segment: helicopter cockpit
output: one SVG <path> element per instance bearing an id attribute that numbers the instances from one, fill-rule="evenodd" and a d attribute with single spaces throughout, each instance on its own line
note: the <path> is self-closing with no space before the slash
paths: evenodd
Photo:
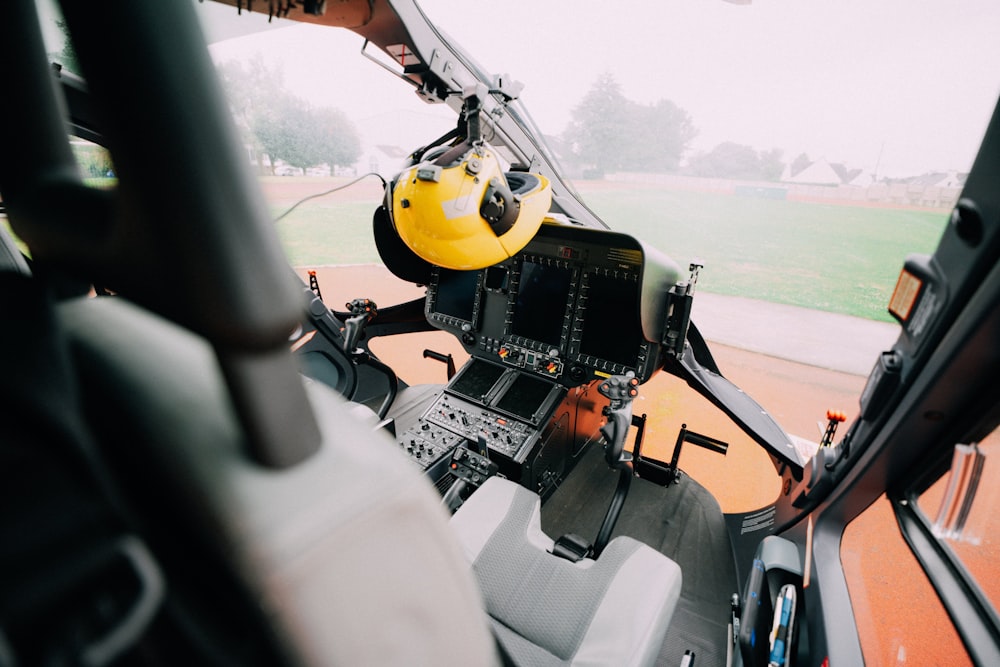
<path id="1" fill-rule="evenodd" d="M 975 442 L 996 425 L 998 300 L 997 115 L 955 209 L 899 217 L 899 202 L 828 205 L 796 199 L 817 184 L 711 176 L 676 173 L 603 173 L 600 162 L 558 165 L 575 147 L 535 127 L 508 75 L 488 75 L 412 0 L 265 3 L 253 10 L 240 0 L 205 3 L 61 3 L 67 20 L 49 21 L 47 0 L 19 0 L 3 7 L 1 69 L 12 99 L 0 124 L 0 295 L 3 299 L 0 449 L 7 463 L 0 655 L 26 663 L 151 664 L 659 664 L 737 665 L 858 664 L 871 654 L 868 622 L 890 616 L 861 608 L 847 560 L 870 553 L 845 548 L 847 524 L 885 500 L 977 664 L 997 663 L 997 614 L 957 565 L 916 503 L 954 460 L 966 466 L 940 506 L 960 539 L 984 464 Z M 804 227 L 841 230 L 886 229 L 870 246 L 908 234 L 936 215 L 944 229 L 937 252 L 906 259 L 888 311 L 900 323 L 870 372 L 806 368 L 768 352 L 783 344 L 785 303 L 752 299 L 773 345 L 734 350 L 691 313 L 700 274 L 699 306 L 719 298 L 734 330 L 750 320 L 739 296 L 713 292 L 723 282 L 745 286 L 737 272 L 711 283 L 736 256 L 678 263 L 668 257 L 699 257 L 685 241 L 717 219 L 716 238 L 788 239 Z M 301 25 L 350 37 L 351 45 L 449 117 L 409 131 L 439 138 L 413 152 L 393 106 L 374 99 L 374 87 L 326 82 L 330 91 L 378 114 L 364 157 L 331 157 L 325 130 L 350 124 L 286 95 L 262 66 L 238 82 L 202 32 L 207 25 L 231 35 L 282 36 L 267 56 L 301 52 Z M 766 273 L 793 284 L 790 256 L 817 294 L 856 272 L 837 255 L 829 283 L 800 268 L 826 254 L 796 243 L 776 246 Z M 802 436 L 816 412 L 802 395 L 833 382 L 859 406 L 859 415 L 833 440 L 844 413 L 831 412 L 819 443 Z M 608 119 L 644 140 L 657 134 L 649 119 L 670 107 L 625 104 Z M 766 368 L 768 385 L 794 408 L 769 412 L 735 382 L 771 400 L 746 378 Z M 304 129 L 294 147 L 263 145 L 269 129 Z M 477 224 L 485 245 L 465 247 L 451 231 Z M 340 55 L 287 70 L 335 73 Z M 333 209 L 317 198 L 344 189 L 353 200 Z M 412 376 L 407 365 L 421 352 L 434 362 Z M 608 191 L 617 219 L 592 202 Z M 265 102 L 237 98 L 246 82 Z M 283 35 L 270 18 L 300 23 Z M 422 195 L 449 184 L 460 194 Z M 494 243 L 517 226 L 517 242 Z"/>

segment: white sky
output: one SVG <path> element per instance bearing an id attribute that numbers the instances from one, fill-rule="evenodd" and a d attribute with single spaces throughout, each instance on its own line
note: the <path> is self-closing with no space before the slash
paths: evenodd
<path id="1" fill-rule="evenodd" d="M 879 175 L 900 176 L 935 170 L 968 170 L 1000 91 L 1000 3 L 995 0 L 758 0 L 743 6 L 716 0 L 655 0 L 615 3 L 593 0 L 423 0 L 420 6 L 489 71 L 509 74 L 526 85 L 521 98 L 544 131 L 557 135 L 566 127 L 572 110 L 602 71 L 614 74 L 627 98 L 643 103 L 669 98 L 689 112 L 700 132 L 692 147 L 704 151 L 727 139 L 762 149 L 782 148 L 788 162 L 801 152 L 873 171 L 880 154 Z M 444 109 L 420 103 L 410 88 L 359 55 L 361 40 L 352 33 L 300 26 L 269 32 L 265 49 L 267 59 L 302 59 L 285 81 L 298 94 L 342 109 L 364 129 L 374 117 L 399 117 L 398 134 L 373 143 L 411 142 L 407 150 L 434 137 L 425 134 L 406 135 L 417 118 L 433 118 L 434 128 L 446 129 L 454 117 Z M 262 48 L 248 37 L 223 41 L 212 48 L 216 58 L 247 57 Z"/>

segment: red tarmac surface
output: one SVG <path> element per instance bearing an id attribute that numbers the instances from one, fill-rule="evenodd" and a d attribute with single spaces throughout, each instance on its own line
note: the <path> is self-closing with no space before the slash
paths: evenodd
<path id="1" fill-rule="evenodd" d="M 841 555 L 847 575 L 868 665 L 953 665 L 970 664 L 932 590 L 903 541 L 886 501 L 880 501 L 848 528 Z M 680 425 L 731 444 L 726 457 L 696 447 L 684 450 L 679 466 L 716 496 L 724 512 L 746 512 L 769 504 L 779 493 L 779 479 L 768 456 L 713 406 L 674 377 L 661 373 L 643 386 L 633 411 L 649 415 L 643 452 L 668 461 Z M 817 441 L 827 409 L 842 410 L 850 421 L 855 416 L 868 365 L 864 359 L 847 362 L 852 372 L 817 365 L 800 363 L 759 351 L 768 348 L 794 356 L 794 346 L 782 338 L 769 343 L 760 337 L 755 352 L 717 342 L 732 333 L 732 312 L 709 313 L 695 298 L 694 318 L 707 338 L 722 373 L 758 401 L 791 434 Z M 397 280 L 381 266 L 362 265 L 316 269 L 325 302 L 336 309 L 356 297 L 369 297 L 382 307 L 424 295 L 423 289 Z M 459 366 L 468 356 L 453 337 L 440 331 L 373 341 L 372 350 L 408 383 L 445 382 L 444 365 L 420 355 L 425 348 L 452 354 Z M 876 352 L 894 339 L 893 333 L 874 323 L 842 321 L 835 326 L 859 327 L 854 333 L 834 332 L 838 336 L 863 336 Z M 711 296 L 704 301 L 725 306 L 725 297 Z M 749 312 L 760 313 L 760 303 L 752 303 Z M 786 322 L 797 313 L 781 312 Z M 731 300 L 734 309 L 742 305 Z"/>

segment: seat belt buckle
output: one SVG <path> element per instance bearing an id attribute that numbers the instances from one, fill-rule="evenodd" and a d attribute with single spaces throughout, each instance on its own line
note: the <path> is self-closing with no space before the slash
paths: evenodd
<path id="1" fill-rule="evenodd" d="M 578 535 L 570 533 L 559 537 L 555 542 L 551 553 L 556 556 L 573 562 L 577 562 L 591 555 L 593 546 L 582 537 Z"/>

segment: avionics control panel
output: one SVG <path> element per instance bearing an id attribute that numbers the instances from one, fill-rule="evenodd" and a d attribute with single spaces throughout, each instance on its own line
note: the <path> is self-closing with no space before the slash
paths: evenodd
<path id="1" fill-rule="evenodd" d="M 519 454 L 527 448 L 536 429 L 527 424 L 453 396 L 442 394 L 434 403 L 423 419 L 427 422 L 440 426 L 469 440 L 477 442 L 480 435 L 484 437 L 489 450 L 501 453 L 516 461 Z"/>
<path id="2" fill-rule="evenodd" d="M 466 441 L 486 445 L 490 460 L 496 463 L 501 474 L 537 491 L 552 485 L 558 474 L 544 474 L 554 465 L 560 471 L 564 469 L 566 438 L 547 438 L 550 420 L 567 396 L 566 387 L 496 362 L 473 357 L 465 364 L 413 426 L 398 437 L 399 444 L 434 480 L 440 477 L 455 447 Z"/>
<path id="3" fill-rule="evenodd" d="M 425 313 L 430 324 L 454 334 L 473 357 L 490 360 L 569 388 L 600 378 L 632 371 L 642 383 L 654 373 L 660 360 L 667 291 L 679 280 L 679 269 L 672 261 L 630 236 L 605 230 L 544 223 L 536 236 L 523 251 L 506 261 L 479 271 L 436 269 L 429 285 Z"/>

